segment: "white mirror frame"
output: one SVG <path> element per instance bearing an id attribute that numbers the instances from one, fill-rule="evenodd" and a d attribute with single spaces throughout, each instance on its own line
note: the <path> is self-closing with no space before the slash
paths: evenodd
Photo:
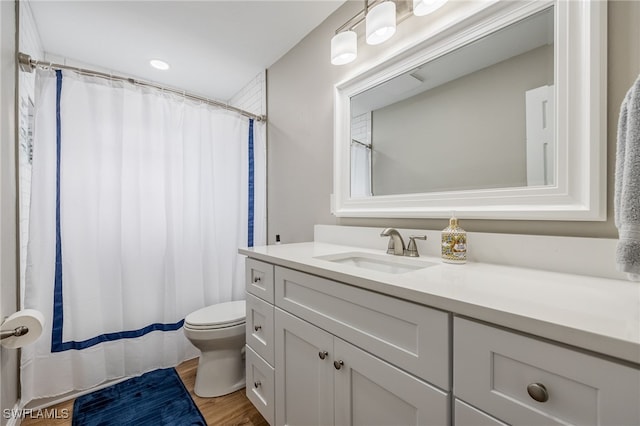
<path id="1" fill-rule="evenodd" d="M 606 42 L 607 2 L 602 0 L 512 1 L 484 1 L 485 7 L 468 12 L 455 9 L 456 16 L 445 16 L 441 31 L 413 46 L 397 52 L 392 58 L 336 85 L 334 91 L 334 193 L 332 197 L 332 213 L 339 217 L 423 218 L 448 218 L 453 210 L 460 218 L 539 220 L 568 220 L 601 221 L 606 219 L 606 75 L 607 59 Z M 555 5 L 554 42 L 554 72 L 556 116 L 556 185 L 552 186 L 442 192 L 377 196 L 358 198 L 350 198 L 350 98 L 381 83 L 550 6 Z"/>

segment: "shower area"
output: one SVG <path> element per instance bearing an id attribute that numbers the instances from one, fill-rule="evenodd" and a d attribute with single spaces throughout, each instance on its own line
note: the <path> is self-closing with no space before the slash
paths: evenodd
<path id="1" fill-rule="evenodd" d="M 74 61 L 51 56 L 43 50 L 29 4 L 20 1 L 19 148 L 20 250 L 20 307 L 42 311 L 46 319 L 43 334 L 37 342 L 22 349 L 21 372 L 22 403 L 43 404 L 155 369 L 174 366 L 199 354 L 187 340 L 181 328 L 186 315 L 202 307 L 227 301 L 244 299 L 244 258 L 237 253 L 238 248 L 266 243 L 266 72 L 260 73 L 230 100 L 220 103 L 164 86 L 118 77 L 108 70 L 78 66 Z"/>

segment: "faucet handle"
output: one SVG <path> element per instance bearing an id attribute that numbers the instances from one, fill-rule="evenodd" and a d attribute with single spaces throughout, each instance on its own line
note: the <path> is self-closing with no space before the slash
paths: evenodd
<path id="1" fill-rule="evenodd" d="M 425 235 L 421 235 L 423 236 L 410 236 L 409 238 L 409 242 L 406 251 L 406 256 L 413 257 L 419 257 L 419 255 L 415 239 L 427 240 L 427 236 Z"/>

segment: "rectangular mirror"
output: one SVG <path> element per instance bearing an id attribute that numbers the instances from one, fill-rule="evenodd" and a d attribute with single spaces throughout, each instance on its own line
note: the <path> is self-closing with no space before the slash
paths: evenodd
<path id="1" fill-rule="evenodd" d="M 456 8 L 457 16 L 442 16 L 453 24 L 439 34 L 381 64 L 336 86 L 335 97 L 335 165 L 334 212 L 337 216 L 358 217 L 447 217 L 453 209 L 459 216 L 468 218 L 582 220 L 605 220 L 605 151 L 606 3 L 577 0 L 570 2 L 536 1 L 498 1 L 466 15 Z"/>
<path id="2" fill-rule="evenodd" d="M 386 81 L 351 98 L 351 197 L 546 185 L 554 184 L 554 118 L 553 111 L 554 91 L 553 6 Z"/>

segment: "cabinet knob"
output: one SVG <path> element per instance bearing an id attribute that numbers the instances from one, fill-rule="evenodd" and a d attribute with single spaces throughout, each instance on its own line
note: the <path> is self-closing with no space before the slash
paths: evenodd
<path id="1" fill-rule="evenodd" d="M 259 381 L 255 381 L 254 383 L 254 387 L 257 388 L 259 388 L 261 386 L 261 382 Z"/>
<path id="2" fill-rule="evenodd" d="M 261 325 L 256 325 L 255 324 L 254 329 L 256 332 L 260 330 L 261 330 L 262 326 L 261 328 Z"/>
<path id="3" fill-rule="evenodd" d="M 549 395 L 547 389 L 543 384 L 539 383 L 532 383 L 527 386 L 527 391 L 530 397 L 536 401 L 541 403 L 545 402 L 549 399 Z"/>
<path id="4" fill-rule="evenodd" d="M 256 283 L 260 282 L 261 281 L 261 277 L 257 276 L 258 277 L 254 277 L 253 282 Z"/>
<path id="5" fill-rule="evenodd" d="M 337 360 L 339 361 L 334 361 L 334 367 L 336 370 L 340 370 L 344 364 L 345 363 L 341 360 Z"/>
<path id="6" fill-rule="evenodd" d="M 326 351 L 320 351 L 319 354 L 319 358 L 323 360 L 325 359 L 328 354 L 328 352 Z"/>

